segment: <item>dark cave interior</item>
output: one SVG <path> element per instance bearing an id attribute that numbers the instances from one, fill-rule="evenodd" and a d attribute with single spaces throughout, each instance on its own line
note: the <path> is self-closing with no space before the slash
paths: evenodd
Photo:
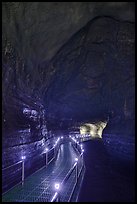
<path id="1" fill-rule="evenodd" d="M 27 158 L 38 157 L 44 149 L 43 141 L 46 142 L 61 133 L 67 134 L 74 129 L 79 129 L 82 125 L 87 123 L 92 124 L 101 121 L 107 121 L 107 125 L 103 131 L 102 136 L 103 144 L 112 158 L 119 158 L 133 164 L 135 159 L 134 153 L 135 149 L 135 58 L 134 54 L 135 38 L 135 29 L 134 8 L 135 6 L 133 2 L 2 2 L 2 117 L 2 168 L 7 167 L 19 161 L 22 155 L 27 155 Z M 3 187 L 4 191 L 11 187 L 3 178 Z M 31 172 L 35 164 L 30 162 L 27 171 Z M 14 170 L 9 173 L 16 177 L 18 171 Z M 129 201 L 133 200 L 132 195 L 131 197 Z"/>

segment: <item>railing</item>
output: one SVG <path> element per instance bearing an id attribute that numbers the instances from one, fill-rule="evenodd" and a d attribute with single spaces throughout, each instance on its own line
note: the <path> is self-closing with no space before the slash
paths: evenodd
<path id="1" fill-rule="evenodd" d="M 89 134 L 79 134 L 81 133 L 77 134 L 79 133 L 76 134 L 72 133 L 71 136 L 78 140 L 80 142 L 82 142 L 87 141 L 92 139 L 92 136 Z"/>
<path id="2" fill-rule="evenodd" d="M 22 167 L 22 161 L 20 161 L 16 163 L 3 169 L 2 170 L 2 186 L 7 189 L 8 187 L 10 188 L 15 185 L 17 185 L 15 184 L 21 182 L 22 177 L 21 173 Z M 10 172 L 12 172 L 10 176 L 6 176 L 10 174 Z M 16 179 L 15 180 L 15 175 L 17 175 Z"/>
<path id="3" fill-rule="evenodd" d="M 75 183 L 72 190 L 71 194 L 68 200 L 69 203 L 71 199 L 75 189 L 78 182 L 78 180 L 82 171 L 83 167 L 85 167 L 84 164 L 83 157 L 83 153 L 84 151 L 83 146 L 78 143 L 74 138 L 70 136 L 70 137 L 72 140 L 72 144 L 75 149 L 76 147 L 76 149 L 80 154 L 78 158 L 75 158 L 75 162 L 73 166 L 70 169 L 60 184 L 58 184 L 58 187 L 55 186 L 56 191 L 53 196 L 51 200 L 49 201 L 52 202 L 59 202 L 61 201 L 60 197 L 61 197 L 60 187 L 64 185 L 70 177 L 75 170 L 75 179 L 76 177 Z M 82 163 L 80 170 L 78 167 L 78 163 L 81 159 Z"/>
<path id="4" fill-rule="evenodd" d="M 2 194 L 4 194 L 16 185 L 18 185 L 20 182 L 23 186 L 24 182 L 24 181 L 27 176 L 24 175 L 28 172 L 25 173 L 25 163 L 27 163 L 26 158 L 25 156 L 22 156 L 21 160 L 16 163 L 12 165 L 2 169 L 2 181 L 6 183 L 4 188 L 9 189 L 5 192 Z M 47 166 L 56 158 L 57 152 L 61 143 L 61 141 L 62 137 L 60 138 L 58 138 L 52 148 L 50 149 L 46 148 L 45 150 L 47 150 L 41 154 L 43 156 L 42 161 L 43 161 L 42 164 L 44 163 L 41 168 L 43 168 L 44 165 Z M 6 186 L 7 185 L 9 186 L 9 188 Z M 8 179 L 8 175 L 10 175 L 9 177 Z M 35 173 L 36 171 L 32 172 Z M 40 170 L 39 168 L 38 170 Z"/>
<path id="5" fill-rule="evenodd" d="M 59 187 L 59 185 L 62 186 L 62 185 L 66 186 L 66 184 L 68 184 L 70 180 L 68 179 L 71 179 L 71 182 L 74 177 L 75 179 L 73 183 L 74 183 L 72 190 L 68 199 L 70 203 L 71 198 L 72 198 L 76 188 L 78 186 L 77 184 L 80 179 L 79 179 L 83 169 L 84 165 L 83 159 L 83 155 L 84 149 L 83 151 L 83 146 L 77 142 L 75 138 L 71 137 L 70 136 L 71 142 L 71 143 L 75 149 L 78 153 L 79 154 L 78 158 L 75 158 L 75 162 L 68 172 L 65 176 L 61 183 L 57 185 L 55 186 L 56 191 L 53 196 L 50 202 L 59 202 L 61 198 L 61 193 Z M 55 159 L 60 145 L 62 141 L 62 137 L 59 137 L 53 147 L 50 149 L 48 149 L 46 148 L 44 153 L 40 154 L 44 157 L 41 158 L 44 160 L 44 165 L 48 166 L 51 162 L 51 161 Z M 23 156 L 20 161 L 10 166 L 3 169 L 2 168 L 2 172 L 4 172 L 8 169 L 9 170 L 13 168 L 15 169 L 15 165 L 17 168 L 19 164 L 20 166 L 19 170 L 20 172 L 20 180 L 16 185 L 20 183 L 23 185 L 26 177 L 27 171 L 25 171 L 25 166 L 27 166 L 27 162 L 25 156 Z M 12 188 L 16 186 L 15 185 L 13 186 L 12 184 Z M 16 176 L 16 174 L 13 175 Z M 38 171 L 40 170 L 39 168 Z M 8 190 L 9 191 L 11 188 Z"/>

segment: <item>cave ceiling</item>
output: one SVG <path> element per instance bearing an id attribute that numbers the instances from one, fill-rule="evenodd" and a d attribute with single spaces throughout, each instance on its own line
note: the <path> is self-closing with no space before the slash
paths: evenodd
<path id="1" fill-rule="evenodd" d="M 2 7 L 2 44 L 3 66 L 3 109 L 5 121 L 12 117 L 15 112 L 19 115 L 24 106 L 37 106 L 34 104 L 40 104 L 44 106 L 48 117 L 51 118 L 63 119 L 90 120 L 97 117 L 103 117 L 109 110 L 113 110 L 116 114 L 122 116 L 125 110 L 124 108 L 126 103 L 126 113 L 128 118 L 134 118 L 134 3 L 126 2 L 32 2 L 3 2 Z"/>

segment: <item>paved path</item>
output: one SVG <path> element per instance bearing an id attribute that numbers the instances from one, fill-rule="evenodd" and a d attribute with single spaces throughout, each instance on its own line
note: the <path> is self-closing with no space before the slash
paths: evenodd
<path id="1" fill-rule="evenodd" d="M 58 154 L 56 158 L 53 162 L 51 162 L 47 168 L 45 167 L 36 172 L 27 178 L 26 177 L 25 182 L 23 186 L 19 184 L 10 190 L 2 196 L 2 201 L 5 202 L 46 202 L 50 201 L 55 192 L 54 187 L 54 183 L 57 182 L 61 182 L 67 173 L 75 162 L 75 160 L 74 160 L 78 153 L 75 151 L 70 142 L 66 142 L 60 146 Z M 62 197 L 63 201 L 67 200 L 70 195 L 72 190 L 75 183 L 75 172 L 74 172 L 69 181 L 69 185 L 66 185 L 64 189 L 62 189 L 63 192 Z"/>

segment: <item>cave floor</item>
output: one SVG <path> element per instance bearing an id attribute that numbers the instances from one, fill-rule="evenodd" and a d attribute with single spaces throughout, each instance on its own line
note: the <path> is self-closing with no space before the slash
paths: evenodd
<path id="1" fill-rule="evenodd" d="M 68 142 L 60 145 L 59 151 L 55 160 L 49 164 L 47 168 L 45 167 L 36 172 L 30 176 L 26 178 L 23 186 L 20 184 L 17 185 L 2 196 L 2 202 L 47 202 L 51 200 L 55 192 L 54 185 L 57 182 L 62 182 L 63 179 L 66 175 L 72 166 L 75 162 L 75 156 L 76 158 L 79 154 L 75 151 L 70 142 Z M 62 198 L 64 201 L 67 200 L 70 195 L 72 190 L 75 183 L 75 172 L 74 172 L 71 177 L 71 183 L 69 180 L 69 184 L 65 186 L 62 190 Z"/>
<path id="2" fill-rule="evenodd" d="M 83 143 L 84 153 L 84 160 L 86 169 L 83 181 L 81 188 L 80 194 L 78 200 L 80 202 L 134 202 L 135 196 L 134 180 L 135 175 L 133 163 L 120 160 L 113 158 L 108 153 L 103 143 L 104 142 L 100 139 L 87 141 Z M 75 159 L 79 154 L 72 148 L 70 141 L 61 145 L 58 153 L 56 159 L 51 162 L 48 167 L 44 167 L 30 176 L 26 178 L 23 186 L 19 184 L 10 190 L 2 196 L 2 202 L 46 202 L 50 201 L 53 196 L 55 192 L 54 187 L 55 182 L 61 182 L 74 163 Z M 73 187 L 75 183 L 75 171 L 67 185 L 64 186 L 61 190 L 62 193 L 61 198 L 63 201 L 68 200 L 72 191 Z"/>
<path id="3" fill-rule="evenodd" d="M 135 196 L 135 185 L 134 187 L 135 174 L 134 167 L 133 163 L 120 160 L 111 157 L 106 150 L 104 145 L 101 139 L 99 140 L 93 140 L 85 142 L 83 144 L 85 150 L 84 153 L 84 158 L 86 169 L 86 170 L 81 190 L 79 197 L 79 202 L 134 202 Z"/>

